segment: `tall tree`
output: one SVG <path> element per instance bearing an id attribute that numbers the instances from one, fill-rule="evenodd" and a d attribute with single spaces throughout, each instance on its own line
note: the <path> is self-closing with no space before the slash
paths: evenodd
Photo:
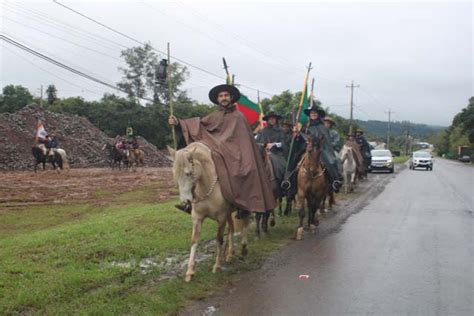
<path id="1" fill-rule="evenodd" d="M 15 86 L 13 85 L 8 85 L 3 88 L 3 92 L 0 95 L 0 112 L 14 112 L 22 108 L 27 105 L 33 101 L 33 97 L 28 90 L 28 89 L 20 85 Z"/>
<path id="2" fill-rule="evenodd" d="M 53 105 L 54 102 L 58 99 L 57 96 L 57 90 L 54 84 L 50 84 L 47 88 L 46 90 L 47 98 L 47 102 L 49 105 Z"/>
<path id="3" fill-rule="evenodd" d="M 156 76 L 159 66 L 160 55 L 156 54 L 151 45 L 147 43 L 143 46 L 135 47 L 122 51 L 121 55 L 126 63 L 126 67 L 119 67 L 119 71 L 123 74 L 122 80 L 118 84 L 119 87 L 125 90 L 130 98 L 137 100 L 144 97 L 153 98 L 154 103 L 164 104 L 168 104 L 168 85 L 158 83 Z M 173 98 L 179 94 L 181 86 L 188 76 L 187 68 L 176 63 L 172 63 L 169 67 L 171 72 Z"/>

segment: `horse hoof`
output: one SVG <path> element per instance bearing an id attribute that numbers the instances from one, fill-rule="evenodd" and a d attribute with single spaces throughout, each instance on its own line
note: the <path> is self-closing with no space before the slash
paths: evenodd
<path id="1" fill-rule="evenodd" d="M 312 233 L 312 234 L 316 233 L 316 225 L 312 224 L 310 226 L 310 233 Z"/>
<path id="2" fill-rule="evenodd" d="M 276 223 L 275 219 L 272 219 L 270 222 L 270 226 L 273 227 L 277 224 Z"/>
<path id="3" fill-rule="evenodd" d="M 302 240 L 304 235 L 304 231 L 303 227 L 301 227 L 297 229 L 296 238 L 297 242 L 298 241 Z"/>
<path id="4" fill-rule="evenodd" d="M 227 255 L 225 261 L 227 263 L 231 263 L 233 258 L 233 256 L 231 255 Z"/>
<path id="5" fill-rule="evenodd" d="M 188 282 L 192 281 L 194 274 L 195 273 L 187 273 L 185 277 L 185 282 Z"/>
<path id="6" fill-rule="evenodd" d="M 241 252 L 241 256 L 242 256 L 244 257 L 248 255 L 248 250 L 246 245 L 243 245 L 242 248 Z"/>
<path id="7" fill-rule="evenodd" d="M 214 266 L 212 270 L 213 273 L 217 273 L 221 272 L 221 267 L 219 266 Z"/>

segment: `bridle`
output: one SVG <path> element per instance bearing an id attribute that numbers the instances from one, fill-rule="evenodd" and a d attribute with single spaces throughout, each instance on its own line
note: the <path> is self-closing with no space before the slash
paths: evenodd
<path id="1" fill-rule="evenodd" d="M 300 166 L 305 174 L 306 174 L 309 179 L 314 180 L 320 177 L 325 174 L 325 169 L 320 162 L 320 166 L 322 170 L 319 172 L 315 172 L 311 169 L 309 170 L 304 166 L 304 162 L 308 159 L 309 154 L 308 151 L 301 162 L 300 161 L 299 168 Z M 310 156 L 309 160 L 311 158 Z"/>
<path id="2" fill-rule="evenodd" d="M 193 202 L 196 203 L 201 202 L 209 198 L 210 196 L 213 192 L 216 186 L 218 181 L 218 178 L 217 173 L 210 187 L 206 193 L 203 197 L 198 197 L 195 191 L 197 180 L 195 173 L 195 167 L 194 160 L 192 157 L 188 160 L 191 164 L 191 171 L 192 185 Z"/>

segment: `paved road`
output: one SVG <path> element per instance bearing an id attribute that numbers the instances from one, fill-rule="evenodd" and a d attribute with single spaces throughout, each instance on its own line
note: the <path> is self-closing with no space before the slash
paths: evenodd
<path id="1" fill-rule="evenodd" d="M 337 215 L 322 224 L 319 233 L 315 235 L 306 235 L 304 241 L 294 243 L 273 258 L 260 270 L 243 277 L 237 284 L 190 308 L 187 314 L 200 314 L 211 306 L 216 307 L 215 315 L 402 315 L 474 315 L 474 275 L 473 218 L 474 168 L 438 158 L 433 171 L 412 171 L 407 168 L 394 175 L 374 175 L 375 183 L 368 194 L 375 197 L 370 202 L 354 201 L 346 210 L 340 210 Z M 302 280 L 298 278 L 300 274 L 310 275 L 308 280 Z"/>

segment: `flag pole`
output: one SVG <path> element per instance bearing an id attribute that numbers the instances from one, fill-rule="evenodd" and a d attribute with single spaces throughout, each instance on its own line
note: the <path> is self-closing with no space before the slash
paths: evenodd
<path id="1" fill-rule="evenodd" d="M 170 115 L 173 116 L 174 114 L 173 102 L 172 97 L 172 84 L 171 71 L 170 50 L 170 44 L 168 41 L 167 46 L 167 53 L 168 65 L 167 69 L 168 89 L 168 99 L 169 103 Z M 175 150 L 177 147 L 176 134 L 174 126 L 171 126 L 173 143 Z"/>
<path id="2" fill-rule="evenodd" d="M 287 190 L 291 187 L 291 183 L 289 180 L 288 170 L 289 164 L 291 158 L 295 140 L 296 138 L 296 133 L 294 133 L 292 138 L 288 155 L 286 162 L 285 171 L 285 180 L 281 183 L 281 187 L 285 190 Z M 311 68 L 312 63 L 310 62 L 307 68 L 307 70 L 304 81 L 304 85 L 302 95 L 300 99 L 300 100 L 296 117 L 294 119 L 294 126 L 300 125 L 299 124 L 299 117 L 300 117 L 303 104 L 305 96 L 304 93 L 306 91 L 307 83 L 310 71 L 311 71 L 312 67 Z M 294 112 L 294 109 L 291 111 Z M 314 78 L 313 81 L 314 83 Z"/>
<path id="3" fill-rule="evenodd" d="M 315 79 L 313 76 L 311 86 L 310 99 L 310 103 L 309 108 L 312 108 L 314 105 L 314 98 L 313 100 L 314 94 L 314 87 Z M 310 120 L 308 120 L 307 124 L 307 128 L 308 126 L 309 128 Z"/>

